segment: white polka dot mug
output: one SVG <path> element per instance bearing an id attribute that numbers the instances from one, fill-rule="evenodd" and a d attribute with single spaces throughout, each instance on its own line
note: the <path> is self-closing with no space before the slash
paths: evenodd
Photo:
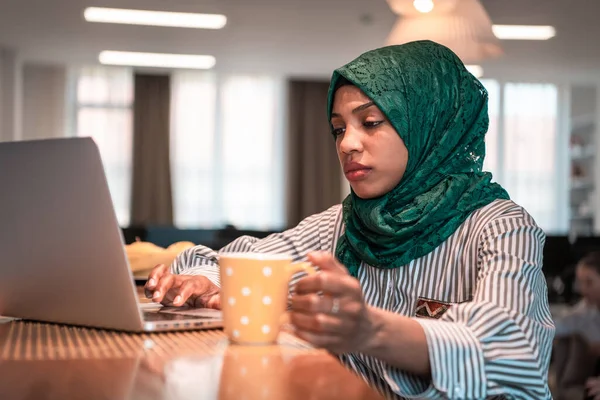
<path id="1" fill-rule="evenodd" d="M 225 332 L 232 343 L 245 344 L 271 344 L 276 342 L 280 329 L 281 320 L 286 308 L 288 295 L 288 283 L 293 274 L 303 271 L 310 273 L 316 272 L 309 262 L 292 263 L 292 259 L 289 255 L 250 253 L 226 253 L 219 255 L 219 260 L 221 284 L 221 305 Z"/>

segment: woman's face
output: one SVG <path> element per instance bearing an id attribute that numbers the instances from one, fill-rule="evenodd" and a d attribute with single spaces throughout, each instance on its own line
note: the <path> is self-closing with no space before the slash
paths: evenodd
<path id="1" fill-rule="evenodd" d="M 578 284 L 581 295 L 590 303 L 600 308 L 600 275 L 594 267 L 583 264 L 577 265 L 576 274 L 577 284 Z"/>
<path id="2" fill-rule="evenodd" d="M 408 160 L 408 151 L 403 141 L 384 115 L 362 91 L 355 86 L 347 85 L 339 88 L 335 94 L 332 110 L 331 123 L 336 140 L 336 147 L 339 159 L 345 176 L 348 180 L 355 194 L 364 199 L 376 198 L 389 192 L 399 183 L 405 172 Z"/>

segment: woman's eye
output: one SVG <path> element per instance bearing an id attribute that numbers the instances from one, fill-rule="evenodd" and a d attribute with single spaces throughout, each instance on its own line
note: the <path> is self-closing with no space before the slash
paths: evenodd
<path id="1" fill-rule="evenodd" d="M 375 127 L 383 123 L 385 121 L 366 121 L 362 124 L 366 127 L 370 128 Z"/>
<path id="2" fill-rule="evenodd" d="M 345 128 L 334 128 L 332 131 L 332 134 L 335 136 L 333 137 L 337 137 L 345 132 Z"/>

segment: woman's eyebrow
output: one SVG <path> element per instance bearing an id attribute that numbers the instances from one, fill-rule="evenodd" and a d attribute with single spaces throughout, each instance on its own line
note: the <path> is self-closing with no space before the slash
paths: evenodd
<path id="1" fill-rule="evenodd" d="M 375 105 L 376 104 L 372 101 L 371 101 L 357 107 L 352 110 L 352 114 L 354 114 L 364 110 L 370 107 Z M 337 117 L 341 117 L 341 115 L 337 113 L 333 112 L 331 114 L 331 118 Z"/>
<path id="2" fill-rule="evenodd" d="M 370 107 L 375 105 L 376 104 L 372 101 L 368 102 L 359 106 L 352 110 L 352 114 L 362 111 Z"/>

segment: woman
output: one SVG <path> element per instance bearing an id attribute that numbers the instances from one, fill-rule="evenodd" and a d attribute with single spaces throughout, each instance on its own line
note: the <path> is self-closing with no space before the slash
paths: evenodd
<path id="1" fill-rule="evenodd" d="M 566 314 L 556 319 L 556 338 L 572 335 L 581 335 L 591 345 L 595 344 L 600 346 L 600 251 L 594 251 L 583 257 L 577 264 L 575 272 L 577 285 L 583 299 Z"/>
<path id="2" fill-rule="evenodd" d="M 573 397 L 573 393 L 586 386 L 588 395 L 592 398 L 596 397 L 600 400 L 600 377 L 593 378 L 592 375 L 600 374 L 599 366 L 600 362 L 600 251 L 595 251 L 588 254 L 579 261 L 576 267 L 576 280 L 582 299 L 577 305 L 559 318 L 555 318 L 556 328 L 556 339 L 554 347 L 554 368 L 557 379 L 557 399 L 567 399 Z"/>
<path id="3" fill-rule="evenodd" d="M 334 72 L 331 82 L 328 112 L 340 162 L 353 191 L 343 204 L 303 220 L 296 228 L 259 240 L 243 236 L 221 251 L 286 252 L 298 260 L 306 257 L 322 271 L 298 281 L 292 301 L 291 320 L 301 338 L 339 355 L 341 360 L 390 397 L 478 399 L 500 396 L 536 399 L 550 398 L 546 378 L 554 327 L 548 309 L 546 283 L 540 268 L 544 233 L 523 209 L 509 200 L 506 192 L 481 171 L 484 155 L 484 136 L 488 127 L 487 92 L 449 49 L 427 40 L 370 51 Z M 177 305 L 218 306 L 219 279 L 215 252 L 199 246 L 180 255 L 170 270 L 161 265 L 151 273 L 147 288 L 154 300 Z"/>

